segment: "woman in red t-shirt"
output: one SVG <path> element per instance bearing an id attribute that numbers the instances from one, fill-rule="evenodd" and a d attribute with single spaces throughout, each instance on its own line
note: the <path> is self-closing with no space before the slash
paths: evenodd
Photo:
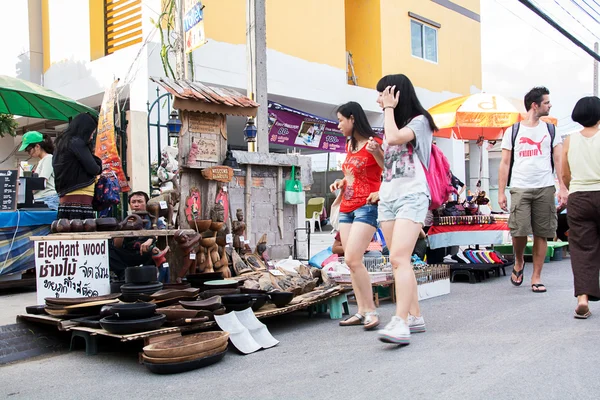
<path id="1" fill-rule="evenodd" d="M 375 307 L 369 274 L 363 262 L 363 256 L 377 228 L 377 206 L 372 200 L 379 190 L 383 165 L 382 153 L 376 149 L 383 143 L 374 133 L 360 104 L 351 101 L 339 107 L 337 113 L 339 123 L 338 128 L 348 138 L 346 158 L 342 166 L 345 178 L 330 185 L 331 192 L 339 189 L 343 191 L 340 209 L 339 226 L 346 263 L 351 272 L 352 283 L 358 305 L 358 313 L 339 323 L 343 326 L 358 325 L 364 325 L 364 329 L 372 329 L 379 325 L 379 319 Z"/>

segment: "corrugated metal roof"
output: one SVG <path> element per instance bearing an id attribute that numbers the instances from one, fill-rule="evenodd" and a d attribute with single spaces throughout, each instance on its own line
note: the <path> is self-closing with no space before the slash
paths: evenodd
<path id="1" fill-rule="evenodd" d="M 157 83 L 176 98 L 188 100 L 196 100 L 214 104 L 236 107 L 249 108 L 256 108 L 260 105 L 253 101 L 246 96 L 240 93 L 230 89 L 206 85 L 199 82 L 195 82 L 188 80 L 175 80 L 164 77 L 149 77 L 153 82 Z"/>

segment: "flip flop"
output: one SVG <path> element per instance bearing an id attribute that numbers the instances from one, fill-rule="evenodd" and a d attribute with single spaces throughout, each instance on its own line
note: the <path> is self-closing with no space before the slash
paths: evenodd
<path id="1" fill-rule="evenodd" d="M 537 284 L 533 284 L 531 285 L 533 293 L 544 293 L 547 291 L 545 285 L 541 283 Z M 540 289 L 540 287 L 542 287 L 545 289 Z"/>
<path id="2" fill-rule="evenodd" d="M 522 285 L 524 278 L 523 280 L 523 276 L 520 281 L 513 280 L 512 274 L 514 274 L 518 280 L 523 274 L 525 265 L 526 264 L 523 264 L 523 268 L 519 271 L 518 271 L 513 267 L 512 273 L 510 278 L 510 282 L 515 286 L 521 286 L 521 283 Z"/>
<path id="3" fill-rule="evenodd" d="M 591 317 L 591 313 L 589 310 L 589 306 L 585 305 L 578 305 L 576 309 L 575 308 L 574 318 L 579 319 L 587 319 L 590 315 Z"/>
<path id="4" fill-rule="evenodd" d="M 349 317 L 344 320 L 339 322 L 340 327 L 341 326 L 350 326 L 363 325 L 365 317 L 362 315 L 358 313 L 355 314 Z"/>

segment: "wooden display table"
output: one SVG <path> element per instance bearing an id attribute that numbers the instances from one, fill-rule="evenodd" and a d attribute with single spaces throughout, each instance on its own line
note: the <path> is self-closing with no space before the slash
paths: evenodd
<path id="1" fill-rule="evenodd" d="M 189 229 L 177 230 L 173 229 L 169 230 L 161 230 L 158 229 L 154 230 L 145 230 L 123 231 L 90 232 L 80 232 L 58 233 L 42 236 L 31 236 L 29 240 L 34 241 L 65 240 L 92 240 L 109 239 L 123 237 L 143 237 L 154 236 L 163 237 L 174 236 L 175 232 L 182 231 L 188 234 L 192 234 L 196 231 Z"/>

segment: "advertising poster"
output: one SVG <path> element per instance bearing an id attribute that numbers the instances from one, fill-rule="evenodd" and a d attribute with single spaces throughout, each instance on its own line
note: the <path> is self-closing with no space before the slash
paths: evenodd
<path id="1" fill-rule="evenodd" d="M 185 52 L 189 53 L 205 44 L 206 40 L 204 28 L 203 11 L 203 6 L 201 1 L 197 0 L 185 0 L 184 11 L 184 22 L 183 20 L 185 35 Z"/>
<path id="2" fill-rule="evenodd" d="M 326 119 L 310 114 L 273 102 L 269 102 L 268 110 L 269 112 L 269 140 L 271 143 L 293 147 L 306 148 L 325 151 L 346 153 L 345 147 L 346 139 L 337 128 L 338 122 Z"/>
<path id="3" fill-rule="evenodd" d="M 101 159 L 103 164 L 103 173 L 113 173 L 117 176 L 122 192 L 128 192 L 130 188 L 126 179 L 118 152 L 116 142 L 114 119 L 114 110 L 116 95 L 116 88 L 119 81 L 115 81 L 105 92 L 99 116 L 95 151 L 95 155 Z"/>

